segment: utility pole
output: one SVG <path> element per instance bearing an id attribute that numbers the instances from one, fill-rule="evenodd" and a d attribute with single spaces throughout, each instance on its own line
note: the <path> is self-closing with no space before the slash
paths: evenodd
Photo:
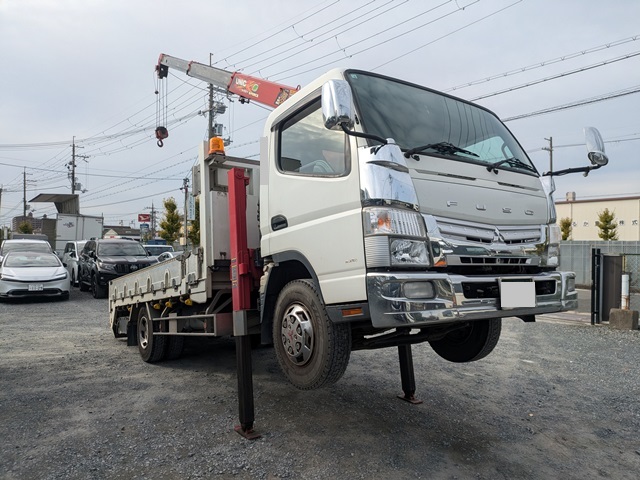
<path id="1" fill-rule="evenodd" d="M 145 207 L 145 209 L 150 209 L 151 212 L 150 217 L 151 220 L 150 231 L 151 238 L 154 239 L 156 235 L 156 210 L 155 210 L 153 202 L 151 207 Z"/>
<path id="2" fill-rule="evenodd" d="M 76 155 L 75 135 L 73 136 L 72 145 L 72 158 L 71 162 L 67 165 L 68 169 L 70 167 L 71 192 L 71 193 L 75 195 L 76 185 L 77 185 L 76 178 L 76 158 L 80 158 L 85 159 L 89 156 L 80 155 Z M 84 148 L 79 146 L 76 148 Z M 81 191 L 84 193 L 86 190 Z"/>
<path id="3" fill-rule="evenodd" d="M 26 168 L 23 168 L 23 216 L 26 220 L 27 203 L 26 198 Z"/>
<path id="4" fill-rule="evenodd" d="M 189 197 L 188 194 L 188 190 L 189 178 L 183 178 L 183 187 L 180 188 L 183 190 L 185 195 L 184 202 L 184 251 L 188 250 L 187 249 L 188 239 L 188 217 L 187 213 Z"/>
<path id="5" fill-rule="evenodd" d="M 549 172 L 553 172 L 553 142 L 552 137 L 548 137 L 550 138 L 545 138 L 549 143 L 549 147 L 542 147 L 542 151 L 543 150 L 549 151 Z"/>
<path id="6" fill-rule="evenodd" d="M 214 117 L 213 113 L 214 99 L 214 88 L 213 84 L 209 84 L 209 105 L 208 128 L 208 139 L 210 139 L 214 136 L 213 133 Z M 214 55 L 210 52 L 210 66 L 212 66 L 212 56 Z"/>

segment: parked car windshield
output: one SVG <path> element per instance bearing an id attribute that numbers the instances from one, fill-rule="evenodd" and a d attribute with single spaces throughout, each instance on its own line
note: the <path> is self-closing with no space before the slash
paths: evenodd
<path id="1" fill-rule="evenodd" d="M 51 249 L 48 243 L 42 242 L 5 242 L 2 247 L 2 254 L 12 251 L 23 251 L 46 252 L 51 252 Z"/>
<path id="2" fill-rule="evenodd" d="M 173 251 L 173 247 L 170 245 L 144 245 L 145 250 L 151 255 L 158 255 L 164 252 L 166 252 Z"/>
<path id="3" fill-rule="evenodd" d="M 56 267 L 61 266 L 61 262 L 56 255 L 49 253 L 25 252 L 13 252 L 7 255 L 3 265 L 6 267 L 18 268 L 29 267 Z"/>
<path id="4" fill-rule="evenodd" d="M 131 242 L 121 243 L 110 243 L 98 244 L 97 250 L 97 254 L 101 256 L 148 256 L 142 245 L 136 242 L 132 241 Z"/>
<path id="5" fill-rule="evenodd" d="M 346 77 L 352 88 L 363 131 L 384 138 L 393 138 L 403 151 L 414 149 L 419 153 L 486 165 L 500 164 L 500 168 L 536 174 L 535 169 L 524 151 L 506 127 L 493 113 L 478 106 L 435 91 L 389 78 L 348 70 Z M 431 148 L 419 149 L 426 146 Z"/>

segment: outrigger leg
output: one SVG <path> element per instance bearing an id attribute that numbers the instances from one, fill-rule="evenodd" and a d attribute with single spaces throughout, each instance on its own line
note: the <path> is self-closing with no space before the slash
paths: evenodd
<path id="1" fill-rule="evenodd" d="M 406 345 L 399 345 L 398 348 L 400 368 L 402 388 L 404 393 L 403 395 L 398 395 L 398 398 L 413 404 L 419 404 L 423 401 L 415 398 L 415 393 L 416 387 L 411 347 L 410 343 Z"/>
<path id="2" fill-rule="evenodd" d="M 254 413 L 254 404 L 252 374 L 251 339 L 249 335 L 236 336 L 236 347 L 238 390 L 239 416 L 240 424 L 234 427 L 235 431 L 247 439 L 252 440 L 261 436 L 253 430 L 253 426 L 255 418 Z"/>

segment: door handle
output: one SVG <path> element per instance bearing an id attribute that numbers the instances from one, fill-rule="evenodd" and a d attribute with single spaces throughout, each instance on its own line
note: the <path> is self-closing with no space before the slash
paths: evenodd
<path id="1" fill-rule="evenodd" d="M 288 224 L 286 217 L 282 215 L 277 215 L 271 218 L 271 227 L 273 231 L 275 231 L 286 228 Z"/>

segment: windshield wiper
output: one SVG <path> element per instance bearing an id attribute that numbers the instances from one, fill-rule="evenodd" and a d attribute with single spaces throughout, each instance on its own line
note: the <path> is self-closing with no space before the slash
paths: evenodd
<path id="1" fill-rule="evenodd" d="M 404 154 L 405 157 L 408 158 L 412 156 L 415 160 L 419 160 L 419 157 L 414 154 L 420 153 L 426 150 L 430 149 L 434 150 L 439 153 L 443 154 L 447 154 L 454 155 L 460 153 L 476 157 L 478 157 L 478 155 L 470 151 L 463 149 L 452 144 L 447 142 L 439 142 L 437 143 L 429 144 L 412 148 L 407 150 Z"/>
<path id="2" fill-rule="evenodd" d="M 496 174 L 498 171 L 497 167 L 506 163 L 507 164 L 512 167 L 521 168 L 532 172 L 536 172 L 534 167 L 514 157 L 510 157 L 512 158 L 507 158 L 493 164 L 487 167 L 487 171 L 494 171 Z"/>

